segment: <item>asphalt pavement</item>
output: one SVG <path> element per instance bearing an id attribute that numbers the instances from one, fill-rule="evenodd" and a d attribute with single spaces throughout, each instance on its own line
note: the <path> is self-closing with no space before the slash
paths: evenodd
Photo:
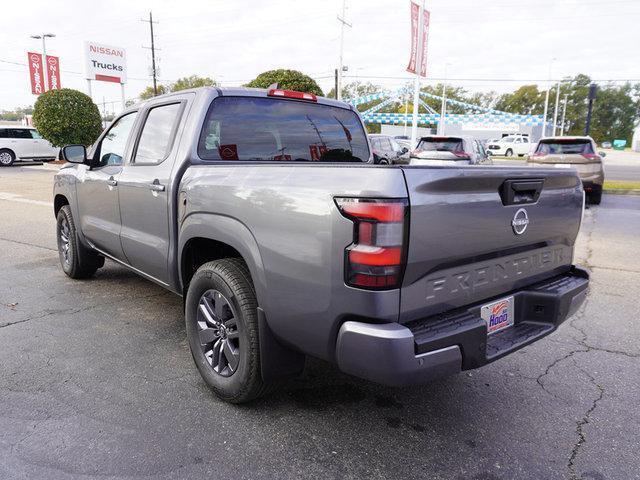
<path id="1" fill-rule="evenodd" d="M 0 415 L 0 479 L 121 479 L 227 478 L 266 479 L 312 478 L 335 479 L 438 478 L 447 479 L 640 479 L 640 373 L 640 196 L 604 196 L 601 206 L 587 209 L 574 260 L 592 271 L 591 291 L 581 311 L 550 336 L 488 366 L 418 387 L 403 389 L 386 388 L 342 374 L 327 363 L 309 359 L 304 375 L 287 383 L 273 395 L 248 405 L 234 406 L 221 402 L 206 388 L 193 365 L 185 337 L 181 299 L 109 261 L 90 281 L 72 281 L 59 268 L 51 203 L 52 171 L 44 167 L 0 168 Z"/>

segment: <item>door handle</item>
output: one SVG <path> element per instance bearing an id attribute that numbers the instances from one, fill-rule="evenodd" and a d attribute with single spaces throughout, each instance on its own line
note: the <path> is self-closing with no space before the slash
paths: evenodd
<path id="1" fill-rule="evenodd" d="M 107 180 L 107 184 L 110 186 L 117 186 L 117 180 L 116 180 L 112 177 L 111 177 Z"/>
<path id="2" fill-rule="evenodd" d="M 165 185 L 159 183 L 157 179 L 152 183 L 148 185 L 149 189 L 154 192 L 161 192 L 165 191 Z"/>

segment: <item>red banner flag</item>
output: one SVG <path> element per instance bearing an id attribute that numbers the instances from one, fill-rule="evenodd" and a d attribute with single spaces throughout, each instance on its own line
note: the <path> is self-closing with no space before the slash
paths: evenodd
<path id="1" fill-rule="evenodd" d="M 419 14 L 420 6 L 412 2 L 410 6 L 411 10 L 411 51 L 409 63 L 407 69 L 408 72 L 416 74 L 417 65 L 418 61 L 418 44 L 419 22 Z"/>
<path id="2" fill-rule="evenodd" d="M 422 77 L 426 77 L 427 58 L 428 42 L 428 37 L 430 16 L 430 12 L 424 9 L 423 14 L 422 36 L 421 47 L 421 61 L 420 74 Z"/>
<path id="3" fill-rule="evenodd" d="M 48 90 L 61 89 L 60 79 L 59 58 L 54 56 L 47 55 L 46 59 L 46 63 L 48 83 Z"/>
<path id="4" fill-rule="evenodd" d="M 42 94 L 45 90 L 42 57 L 39 53 L 28 52 L 28 58 L 29 70 L 32 93 L 36 95 Z"/>

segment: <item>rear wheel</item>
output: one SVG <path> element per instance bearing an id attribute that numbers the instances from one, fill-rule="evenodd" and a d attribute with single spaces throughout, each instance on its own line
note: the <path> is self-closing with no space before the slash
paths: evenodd
<path id="1" fill-rule="evenodd" d="M 389 165 L 390 163 L 388 159 L 382 158 L 381 160 L 380 158 L 379 164 L 382 165 Z"/>
<path id="2" fill-rule="evenodd" d="M 15 159 L 15 155 L 11 150 L 7 149 L 1 149 L 0 152 L 0 166 L 10 166 L 14 163 Z"/>
<path id="3" fill-rule="evenodd" d="M 210 262 L 201 266 L 193 276 L 188 289 L 185 305 L 185 316 L 187 336 L 194 361 L 203 379 L 219 398 L 232 403 L 242 403 L 250 401 L 264 394 L 270 389 L 271 385 L 263 381 L 261 373 L 261 366 L 256 295 L 247 266 L 241 259 L 229 258 Z"/>
<path id="4" fill-rule="evenodd" d="M 591 204 L 598 205 L 601 203 L 602 195 L 602 189 L 601 187 L 596 189 L 596 187 L 593 187 L 593 190 L 589 193 L 588 198 L 589 203 Z"/>
<path id="5" fill-rule="evenodd" d="M 97 253 L 88 249 L 81 244 L 78 238 L 75 224 L 69 205 L 64 205 L 57 214 L 57 240 L 59 256 L 62 268 L 66 275 L 75 279 L 87 278 L 93 275 L 97 269 L 104 265 L 104 257 L 99 256 Z"/>
<path id="6" fill-rule="evenodd" d="M 505 156 L 510 157 L 514 156 L 513 155 L 513 150 L 511 149 L 507 149 L 505 155 Z"/>

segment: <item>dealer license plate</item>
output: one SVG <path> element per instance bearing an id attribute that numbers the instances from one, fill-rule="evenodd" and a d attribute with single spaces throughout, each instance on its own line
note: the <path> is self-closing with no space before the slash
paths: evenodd
<path id="1" fill-rule="evenodd" d="M 511 296 L 485 305 L 481 307 L 481 318 L 486 322 L 488 334 L 492 334 L 507 328 L 514 324 L 514 297 Z"/>

